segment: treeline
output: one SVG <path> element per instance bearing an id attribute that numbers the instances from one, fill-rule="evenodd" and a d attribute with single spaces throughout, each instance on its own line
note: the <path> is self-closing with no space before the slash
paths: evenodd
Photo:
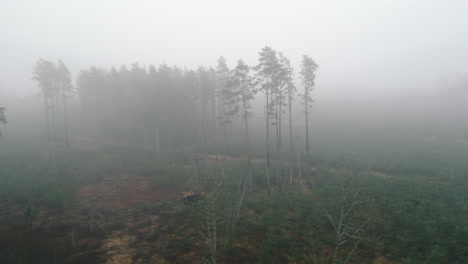
<path id="1" fill-rule="evenodd" d="M 74 95 L 79 97 L 81 104 L 81 136 L 113 141 L 123 147 L 134 145 L 143 146 L 145 151 L 172 150 L 179 147 L 196 146 L 205 153 L 211 152 L 209 146 L 223 142 L 224 161 L 227 153 L 226 143 L 229 139 L 229 127 L 233 125 L 233 120 L 240 117 L 245 128 L 246 153 L 249 170 L 250 191 L 252 190 L 249 121 L 253 115 L 252 102 L 260 92 L 265 97 L 264 108 L 268 189 L 270 194 L 270 159 L 272 155 L 283 165 L 276 167 L 277 184 L 280 189 L 280 171 L 286 171 L 289 166 L 289 182 L 293 181 L 293 160 L 295 151 L 292 138 L 293 128 L 291 123 L 292 109 L 297 90 L 293 78 L 293 69 L 287 57 L 269 47 L 265 47 L 259 52 L 258 65 L 248 66 L 240 59 L 234 69 L 229 69 L 225 57 L 218 58 L 216 67 L 201 66 L 196 70 L 166 65 L 143 67 L 136 63 L 130 67 L 124 66 L 107 70 L 103 68 L 93 67 L 81 71 L 77 77 L 76 87 L 72 86 L 70 73 L 67 68 L 60 60 L 57 64 L 41 59 L 36 64 L 33 79 L 37 81 L 44 99 L 50 156 L 57 152 L 57 147 L 69 145 L 67 122 L 67 98 Z M 302 83 L 302 88 L 299 96 L 305 116 L 305 158 L 310 161 L 310 147 L 308 133 L 308 125 L 309 113 L 312 102 L 311 93 L 315 84 L 315 73 L 318 67 L 314 60 L 304 54 L 299 72 Z M 290 138 L 283 148 L 284 129 Z M 276 149 L 272 150 L 271 141 L 276 142 Z M 290 126 L 286 131 L 285 123 Z M 286 160 L 290 162 L 288 167 Z"/>

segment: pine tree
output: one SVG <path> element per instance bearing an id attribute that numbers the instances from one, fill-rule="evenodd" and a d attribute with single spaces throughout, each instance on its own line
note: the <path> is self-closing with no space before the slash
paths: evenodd
<path id="1" fill-rule="evenodd" d="M 237 94 L 233 87 L 228 84 L 230 71 L 227 65 L 225 58 L 221 56 L 218 61 L 216 72 L 217 78 L 217 88 L 220 105 L 221 110 L 218 116 L 219 123 L 223 128 L 223 172 L 226 158 L 226 134 L 227 126 L 232 124 L 232 119 L 239 111 L 239 104 L 237 100 Z"/>
<path id="2" fill-rule="evenodd" d="M 260 85 L 260 89 L 264 92 L 266 97 L 265 108 L 266 130 L 266 156 L 267 162 L 266 166 L 267 178 L 267 190 L 269 195 L 271 194 L 270 187 L 270 121 L 273 117 L 273 114 L 275 106 L 274 98 L 275 88 L 275 82 L 274 78 L 277 73 L 279 64 L 277 56 L 275 51 L 270 47 L 264 47 L 260 53 L 259 51 L 259 64 L 255 68 L 257 75 L 261 81 Z"/>
<path id="3" fill-rule="evenodd" d="M 294 183 L 293 182 L 293 167 L 294 153 L 293 140 L 292 117 L 292 104 L 296 90 L 293 79 L 293 69 L 291 66 L 290 61 L 287 57 L 282 57 L 282 65 L 285 72 L 284 81 L 285 81 L 287 98 L 287 102 L 289 118 L 289 161 L 290 165 L 289 172 L 290 184 Z"/>
<path id="4" fill-rule="evenodd" d="M 44 104 L 46 116 L 46 121 L 48 144 L 48 150 L 49 158 L 53 157 L 52 156 L 51 145 L 52 141 L 51 132 L 51 122 L 55 120 L 53 120 L 53 116 L 50 111 L 53 106 L 54 101 L 53 99 L 56 94 L 56 86 L 55 73 L 56 69 L 55 65 L 51 62 L 43 59 L 39 59 L 36 63 L 36 65 L 33 71 L 33 80 L 37 81 L 38 85 L 40 89 L 40 94 L 44 99 Z"/>
<path id="5" fill-rule="evenodd" d="M 283 164 L 282 139 L 282 122 L 283 106 L 286 106 L 286 98 L 285 96 L 287 80 L 287 68 L 285 67 L 286 59 L 280 51 L 278 54 L 278 67 L 276 71 L 274 76 L 275 107 L 275 124 L 276 130 L 277 152 L 277 160 L 280 162 L 277 162 L 277 190 L 281 192 L 281 175 L 284 167 Z"/>
<path id="6" fill-rule="evenodd" d="M 310 174 L 310 152 L 309 131 L 309 122 L 308 124 L 309 119 L 310 109 L 312 106 L 313 99 L 312 101 L 311 93 L 314 87 L 315 83 L 315 71 L 317 70 L 318 66 L 313 59 L 306 55 L 303 55 L 300 74 L 304 92 L 301 96 L 302 98 L 303 104 L 305 107 L 304 114 L 305 112 L 305 120 L 306 128 L 305 126 L 306 138 L 306 161 L 308 165 L 308 174 Z"/>
<path id="7" fill-rule="evenodd" d="M 63 109 L 63 122 L 65 138 L 65 145 L 68 149 L 70 143 L 69 140 L 68 130 L 67 111 L 67 97 L 72 96 L 73 91 L 73 87 L 71 81 L 71 76 L 70 72 L 66 66 L 63 62 L 59 60 L 57 67 L 56 72 L 57 85 L 62 97 Z"/>
<path id="8" fill-rule="evenodd" d="M 255 90 L 253 89 L 254 85 L 253 79 L 250 75 L 250 70 L 248 66 L 242 61 L 244 60 L 239 60 L 237 65 L 232 75 L 230 84 L 237 89 L 236 95 L 237 93 L 240 97 L 239 99 L 242 105 L 242 117 L 244 121 L 245 126 L 246 140 L 247 156 L 248 168 L 248 176 L 250 193 L 252 193 L 252 175 L 251 158 L 250 141 L 248 121 L 251 116 L 253 115 L 251 102 L 254 98 Z"/>

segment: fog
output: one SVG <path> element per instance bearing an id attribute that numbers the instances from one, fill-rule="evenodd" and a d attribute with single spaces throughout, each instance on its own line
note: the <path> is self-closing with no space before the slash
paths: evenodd
<path id="1" fill-rule="evenodd" d="M 460 0 L 309 0 L 291 1 L 153 0 L 17 0 L 1 2 L 0 16 L 0 263 L 90 264 L 177 263 L 210 264 L 266 263 L 377 264 L 468 264 L 468 81 L 468 1 Z"/>
<path id="2" fill-rule="evenodd" d="M 291 59 L 294 68 L 298 68 L 302 54 L 309 54 L 320 66 L 317 82 L 316 98 L 364 98 L 387 97 L 399 95 L 427 94 L 437 90 L 435 83 L 442 74 L 452 77 L 458 73 L 468 71 L 468 53 L 466 49 L 468 42 L 468 20 L 465 13 L 468 5 L 464 0 L 452 1 L 403 1 L 244 1 L 126 1 L 88 0 L 82 1 L 22 0 L 4 2 L 0 11 L 2 74 L 0 85 L 0 94 L 8 93 L 23 96 L 37 93 L 36 84 L 30 81 L 31 69 L 38 58 L 53 60 L 61 59 L 68 65 L 74 76 L 79 70 L 93 66 L 109 67 L 138 62 L 144 65 L 166 63 L 195 69 L 200 65 L 214 65 L 219 56 L 226 57 L 230 66 L 234 66 L 236 61 L 241 58 L 249 65 L 257 64 L 257 54 L 264 45 L 271 46 Z"/>

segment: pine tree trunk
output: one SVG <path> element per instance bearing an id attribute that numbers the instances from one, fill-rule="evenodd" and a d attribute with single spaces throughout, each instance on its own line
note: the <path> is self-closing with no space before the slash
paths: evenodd
<path id="1" fill-rule="evenodd" d="M 65 138 L 65 144 L 66 148 L 69 148 L 70 144 L 69 141 L 68 132 L 67 115 L 66 97 L 65 91 L 62 91 L 63 109 L 64 128 Z"/>
<path id="2" fill-rule="evenodd" d="M 306 121 L 305 119 L 306 127 L 306 156 L 308 162 L 310 157 L 310 152 L 309 135 L 308 117 L 308 105 L 307 101 L 305 105 L 306 107 L 305 115 L 306 117 Z"/>
<path id="3" fill-rule="evenodd" d="M 278 89 L 277 104 L 278 108 L 277 113 L 277 124 L 278 136 L 277 145 L 278 143 L 277 149 L 279 164 L 277 170 L 277 182 L 278 191 L 281 191 L 282 185 L 282 181 L 281 177 L 283 169 L 283 161 L 282 148 L 281 144 L 282 144 L 281 134 L 282 117 L 281 119 L 282 111 L 282 97 L 281 84 L 280 82 Z"/>
<path id="4" fill-rule="evenodd" d="M 172 119 L 170 119 L 169 122 L 169 137 L 168 144 L 169 152 L 172 152 L 173 144 L 173 126 Z"/>
<path id="5" fill-rule="evenodd" d="M 84 149 L 84 145 L 85 131 L 85 119 L 84 108 L 85 110 L 83 99 L 80 100 L 82 100 L 81 105 L 81 146 L 82 150 Z"/>
<path id="6" fill-rule="evenodd" d="M 293 140 L 292 133 L 293 135 L 292 126 L 292 96 L 290 84 L 288 84 L 288 97 L 289 117 L 289 129 L 290 157 L 290 184 L 293 184 L 293 159 L 294 153 L 293 144 Z"/>
<path id="7" fill-rule="evenodd" d="M 226 153 L 227 149 L 226 142 L 226 123 L 227 115 L 225 107 L 225 102 L 224 97 L 223 95 L 222 102 L 222 109 L 224 117 L 223 124 L 223 163 L 222 161 L 223 177 L 224 175 L 224 170 L 226 158 Z"/>
<path id="8" fill-rule="evenodd" d="M 309 135 L 309 128 L 308 121 L 309 117 L 308 98 L 308 92 L 306 91 L 305 111 L 306 123 L 306 172 L 307 182 L 310 183 L 310 182 L 311 174 L 310 176 L 311 170 L 310 150 Z"/>
<path id="9" fill-rule="evenodd" d="M 51 136 L 50 125 L 49 108 L 47 100 L 47 98 L 44 94 L 45 111 L 46 115 L 47 134 L 47 145 L 49 160 L 50 160 L 52 155 L 51 152 Z"/>
<path id="10" fill-rule="evenodd" d="M 247 154 L 248 167 L 249 187 L 249 192 L 251 195 L 253 190 L 252 181 L 252 177 L 251 160 L 250 141 L 249 135 L 248 120 L 247 106 L 246 102 L 245 89 L 245 85 L 243 82 L 242 91 L 243 104 L 244 116 L 243 114 L 245 125 L 246 138 Z"/>
<path id="11" fill-rule="evenodd" d="M 148 143 L 147 134 L 146 125 L 143 119 L 142 126 L 142 131 L 144 144 L 144 148 L 145 152 L 148 152 L 149 148 L 148 147 Z"/>
<path id="12" fill-rule="evenodd" d="M 51 98 L 51 102 L 52 120 L 52 134 L 53 138 L 55 155 L 56 155 L 58 151 L 57 134 L 57 119 L 56 114 L 56 105 L 54 101 L 54 98 Z"/>
<path id="13" fill-rule="evenodd" d="M 299 181 L 300 186 L 302 186 L 302 171 L 301 164 L 300 151 L 297 152 L 298 165 Z"/>
<path id="14" fill-rule="evenodd" d="M 279 154 L 279 112 L 278 114 L 279 108 L 279 87 L 280 89 L 279 85 L 275 91 L 275 122 L 276 142 L 276 182 L 277 192 L 281 191 L 280 190 L 280 170 L 279 165 L 280 167 Z"/>
<path id="15" fill-rule="evenodd" d="M 269 142 L 270 144 L 269 131 L 269 121 L 270 117 L 269 96 L 269 83 L 267 78 L 266 98 L 266 141 L 267 154 L 266 152 L 267 158 L 266 166 L 267 174 L 267 192 L 269 196 L 270 194 L 270 179 L 269 175 L 270 161 L 270 147 Z"/>
<path id="16" fill-rule="evenodd" d="M 223 170 L 224 172 L 224 170 L 226 159 L 227 146 L 226 139 L 226 124 L 223 124 L 223 160 L 222 164 Z"/>
<path id="17" fill-rule="evenodd" d="M 59 97 L 58 93 L 55 97 L 55 105 L 56 117 L 55 115 L 56 121 L 56 133 L 57 146 L 60 147 L 62 143 L 61 135 L 59 138 L 60 130 L 60 126 L 59 122 L 60 116 L 59 101 Z"/>
<path id="18" fill-rule="evenodd" d="M 210 132 L 212 137 L 215 138 L 216 136 L 216 125 L 217 127 L 216 118 L 216 100 L 214 94 L 211 99 L 211 107 L 210 111 L 211 117 L 211 130 Z M 216 140 L 215 141 L 216 143 Z"/>
<path id="19" fill-rule="evenodd" d="M 155 140 L 156 153 L 159 154 L 160 150 L 160 143 L 159 128 L 156 118 L 155 120 Z"/>

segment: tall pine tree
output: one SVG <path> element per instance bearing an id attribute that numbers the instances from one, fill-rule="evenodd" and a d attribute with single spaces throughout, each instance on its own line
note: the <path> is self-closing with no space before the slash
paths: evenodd
<path id="1" fill-rule="evenodd" d="M 318 67 L 315 61 L 307 55 L 303 55 L 303 58 L 301 64 L 301 69 L 300 74 L 303 87 L 302 102 L 304 106 L 305 119 L 306 147 L 306 161 L 308 165 L 307 173 L 310 177 L 311 167 L 310 169 L 311 158 L 309 136 L 309 119 L 310 109 L 312 106 L 313 99 L 312 101 L 311 93 L 315 85 L 315 73 Z"/>
<path id="2" fill-rule="evenodd" d="M 244 60 L 239 60 L 237 65 L 232 75 L 231 80 L 231 85 L 235 87 L 237 91 L 236 94 L 238 94 L 242 106 L 241 109 L 242 117 L 244 121 L 246 138 L 247 159 L 248 165 L 248 170 L 249 190 L 252 194 L 252 171 L 251 160 L 250 139 L 248 121 L 253 114 L 252 109 L 251 103 L 254 98 L 255 91 L 253 79 L 250 74 L 250 68 L 242 61 Z"/>
<path id="3" fill-rule="evenodd" d="M 264 92 L 266 99 L 264 111 L 265 111 L 266 129 L 266 154 L 267 190 L 269 196 L 271 194 L 270 179 L 270 121 L 274 116 L 275 103 L 274 99 L 275 89 L 275 77 L 278 71 L 279 67 L 278 59 L 276 53 L 277 52 L 268 46 L 263 48 L 261 52 L 259 52 L 259 64 L 255 68 L 258 77 L 260 81 L 260 89 Z"/>

